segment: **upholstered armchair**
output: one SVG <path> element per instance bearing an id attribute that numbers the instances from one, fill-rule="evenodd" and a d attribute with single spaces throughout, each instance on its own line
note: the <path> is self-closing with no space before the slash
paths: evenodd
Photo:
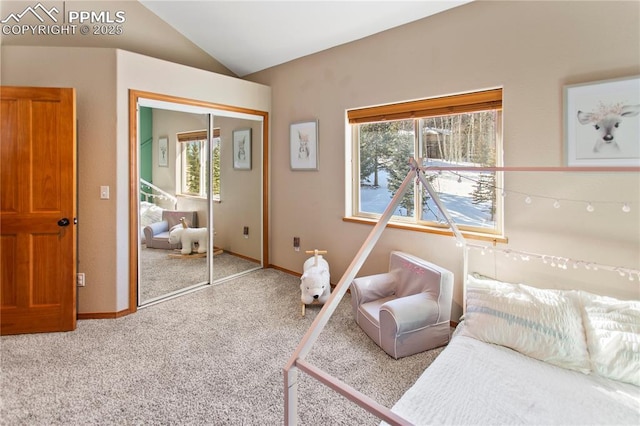
<path id="1" fill-rule="evenodd" d="M 150 224 L 144 228 L 146 248 L 171 249 L 181 249 L 181 243 L 171 244 L 168 242 L 169 234 L 173 227 L 178 226 L 182 226 L 180 219 L 184 217 L 189 228 L 193 228 L 198 226 L 197 219 L 197 211 L 180 211 L 162 210 L 162 221 Z"/>
<path id="2" fill-rule="evenodd" d="M 453 287 L 453 273 L 443 268 L 411 255 L 394 250 L 390 255 L 389 272 L 357 278 L 351 284 L 352 309 L 357 323 L 369 337 L 373 340 L 388 354 L 396 359 L 444 345 L 450 340 L 450 321 Z"/>

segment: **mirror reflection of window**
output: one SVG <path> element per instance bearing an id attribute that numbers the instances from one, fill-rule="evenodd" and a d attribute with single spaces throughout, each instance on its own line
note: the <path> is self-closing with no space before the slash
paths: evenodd
<path id="1" fill-rule="evenodd" d="M 180 167 L 180 193 L 184 195 L 195 196 L 202 198 L 206 198 L 206 185 L 205 187 L 207 168 L 206 169 L 207 155 L 206 148 L 207 134 L 206 130 L 192 132 L 178 133 L 177 140 L 179 145 Z"/>
<path id="2" fill-rule="evenodd" d="M 220 171 L 221 163 L 221 139 L 219 135 L 220 129 L 214 129 L 214 134 L 212 140 L 211 147 L 212 151 L 211 158 L 212 164 L 211 187 L 211 193 L 214 201 L 221 201 L 221 178 L 221 169 Z M 216 130 L 218 135 L 216 138 Z"/>

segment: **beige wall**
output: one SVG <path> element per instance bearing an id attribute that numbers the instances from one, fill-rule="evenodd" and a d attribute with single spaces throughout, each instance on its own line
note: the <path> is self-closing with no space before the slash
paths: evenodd
<path id="1" fill-rule="evenodd" d="M 3 46 L 1 52 L 1 85 L 75 87 L 77 95 L 78 137 L 78 214 L 79 220 L 78 271 L 86 274 L 86 287 L 78 288 L 78 308 L 80 313 L 111 313 L 127 310 L 129 303 L 129 89 L 133 89 L 270 112 L 270 89 L 265 86 L 116 49 Z M 110 200 L 99 200 L 100 185 L 109 185 L 111 189 Z"/>
<path id="2" fill-rule="evenodd" d="M 78 271 L 85 273 L 86 287 L 78 289 L 78 306 L 80 312 L 114 312 L 116 304 L 116 294 L 114 284 L 116 280 L 116 247 L 114 238 L 117 224 L 115 203 L 117 183 L 116 170 L 117 154 L 115 149 L 116 133 L 116 52 L 112 49 L 80 48 L 70 49 L 29 47 L 3 47 L 1 53 L 1 85 L 53 87 L 74 87 L 76 91 L 76 104 L 78 127 L 77 137 L 78 163 L 77 167 L 78 179 L 78 255 Z M 103 184 L 110 187 L 110 200 L 100 200 L 99 189 Z"/>
<path id="3" fill-rule="evenodd" d="M 504 87 L 504 164 L 511 166 L 563 166 L 562 93 L 564 85 L 640 74 L 640 2 L 519 2 L 477 1 L 416 22 L 260 72 L 246 78 L 272 87 L 272 142 L 271 146 L 272 196 L 271 263 L 299 272 L 306 255 L 292 249 L 292 237 L 301 236 L 302 249 L 327 249 L 333 282 L 337 282 L 371 229 L 369 226 L 343 222 L 345 207 L 345 109 L 497 87 Z M 640 184 L 638 175 L 533 174 L 520 173 L 507 176 L 506 190 L 581 200 L 628 201 L 635 207 L 630 214 L 621 213 L 621 204 L 602 205 L 593 215 L 585 212 L 584 204 L 574 203 L 556 211 L 548 201 L 528 206 L 516 197 L 507 196 L 505 227 L 510 247 L 638 268 L 640 264 Z M 458 278 L 454 304 L 461 305 L 462 255 L 450 238 L 388 228 L 361 272 L 381 272 L 387 263 L 389 250 L 400 249 L 422 256 L 452 269 Z M 288 130 L 291 122 L 319 119 L 320 170 L 316 172 L 294 172 L 289 169 Z M 616 274 L 592 273 L 588 277 L 595 282 L 584 287 L 599 292 L 612 292 L 621 297 L 639 297 L 637 282 L 616 281 Z M 487 269 L 506 278 L 513 276 L 514 263 L 496 268 L 474 255 L 474 269 Z M 559 280 L 549 280 L 545 269 L 535 278 L 550 286 L 560 286 Z"/>

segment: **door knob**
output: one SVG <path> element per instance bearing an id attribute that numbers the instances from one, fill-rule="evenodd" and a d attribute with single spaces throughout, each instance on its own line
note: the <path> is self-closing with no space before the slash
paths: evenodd
<path id="1" fill-rule="evenodd" d="M 65 227 L 69 225 L 70 224 L 70 220 L 67 218 L 62 218 L 57 222 L 58 226 L 63 227 Z"/>

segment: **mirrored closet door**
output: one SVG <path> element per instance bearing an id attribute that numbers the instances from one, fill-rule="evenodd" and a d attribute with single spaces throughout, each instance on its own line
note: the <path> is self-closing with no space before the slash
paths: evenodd
<path id="1" fill-rule="evenodd" d="M 140 184 L 139 221 L 141 229 L 141 238 L 139 250 L 139 304 L 143 305 L 159 299 L 209 282 L 208 247 L 188 247 L 181 240 L 189 237 L 183 230 L 190 229 L 208 228 L 209 202 L 206 187 L 209 140 L 209 115 L 140 106 L 139 111 L 140 146 L 139 159 Z"/>
<path id="2" fill-rule="evenodd" d="M 138 148 L 137 156 L 139 182 L 137 221 L 139 226 L 137 306 L 142 307 L 261 268 L 263 263 L 263 161 L 263 117 L 149 100 L 139 102 L 137 122 Z"/>

